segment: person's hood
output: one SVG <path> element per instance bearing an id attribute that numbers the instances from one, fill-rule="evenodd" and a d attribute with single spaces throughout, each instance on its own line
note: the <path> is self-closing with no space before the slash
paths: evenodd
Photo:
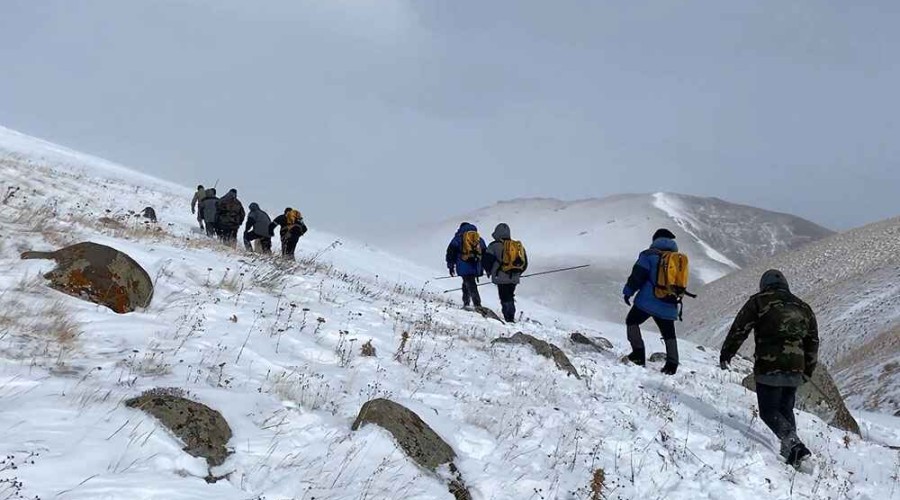
<path id="1" fill-rule="evenodd" d="M 677 244 L 674 239 L 666 238 L 662 237 L 655 239 L 651 245 L 652 249 L 669 252 L 677 252 L 678 248 Z"/>
<path id="2" fill-rule="evenodd" d="M 781 271 L 772 269 L 765 272 L 762 276 L 760 282 L 760 290 L 761 292 L 772 289 L 782 289 L 780 290 L 790 291 L 789 284 L 785 276 Z"/>
<path id="3" fill-rule="evenodd" d="M 510 240 L 511 238 L 511 231 L 509 227 L 506 223 L 499 223 L 496 227 L 491 236 L 497 241 Z"/>
<path id="4" fill-rule="evenodd" d="M 236 199 L 236 193 L 230 191 L 220 198 L 221 200 L 232 199 Z"/>
<path id="5" fill-rule="evenodd" d="M 256 211 L 260 210 L 260 208 L 258 204 L 254 202 L 252 203 L 250 203 L 249 208 L 250 211 Z"/>
<path id="6" fill-rule="evenodd" d="M 463 234 L 470 231 L 477 231 L 477 227 L 471 223 L 465 222 L 460 225 L 460 226 L 456 234 L 459 235 Z"/>

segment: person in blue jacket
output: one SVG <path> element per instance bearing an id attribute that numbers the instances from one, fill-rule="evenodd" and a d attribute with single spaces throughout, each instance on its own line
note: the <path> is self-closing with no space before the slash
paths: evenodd
<path id="1" fill-rule="evenodd" d="M 674 376 L 678 368 L 679 360 L 675 326 L 675 321 L 679 315 L 678 304 L 657 298 L 654 293 L 656 285 L 661 252 L 678 252 L 674 233 L 666 229 L 660 229 L 655 232 L 650 248 L 641 252 L 623 291 L 624 300 L 631 308 L 626 318 L 627 336 L 633 351 L 628 355 L 628 359 L 639 366 L 645 365 L 646 351 L 639 326 L 652 317 L 659 329 L 666 347 L 666 361 L 661 373 Z M 631 298 L 637 294 L 632 307 Z"/>
<path id="2" fill-rule="evenodd" d="M 464 307 L 469 307 L 470 303 L 477 307 L 481 307 L 481 301 L 477 281 L 483 274 L 483 266 L 481 258 L 484 254 L 486 247 L 485 241 L 479 237 L 479 248 L 474 250 L 473 254 L 467 258 L 463 254 L 463 238 L 465 234 L 471 231 L 477 232 L 477 227 L 467 222 L 463 222 L 448 246 L 446 253 L 446 262 L 450 275 L 462 278 L 462 291 Z"/>

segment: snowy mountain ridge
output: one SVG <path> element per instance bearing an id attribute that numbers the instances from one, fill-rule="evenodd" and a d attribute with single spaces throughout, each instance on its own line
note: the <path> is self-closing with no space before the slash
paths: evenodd
<path id="1" fill-rule="evenodd" d="M 621 326 L 567 315 L 524 300 L 525 322 L 507 326 L 460 309 L 426 282 L 432 273 L 390 254 L 313 229 L 301 241 L 295 267 L 230 249 L 195 234 L 188 206 L 191 190 L 118 169 L 112 171 L 81 156 L 46 157 L 43 143 L 17 139 L 13 145 L 0 140 L 0 196 L 0 451 L 0 498 L 123 499 L 451 499 L 446 483 L 407 459 L 390 435 L 373 424 L 354 431 L 350 428 L 364 402 L 385 397 L 410 407 L 453 448 L 460 473 L 474 499 L 622 499 L 895 498 L 897 452 L 886 445 L 900 445 L 900 422 L 889 417 L 859 414 L 864 440 L 829 427 L 813 415 L 798 413 L 801 434 L 820 461 L 814 474 L 799 474 L 776 458 L 776 441 L 756 417 L 754 396 L 739 385 L 750 365 L 737 361 L 738 372 L 720 372 L 713 354 L 682 342 L 683 367 L 674 378 L 619 362 L 628 345 Z M 79 241 L 93 241 L 125 251 L 148 271 L 156 290 L 148 308 L 123 315 L 49 289 L 41 275 L 53 265 L 46 261 L 18 259 L 21 251 L 54 249 Z M 221 413 L 233 431 L 226 463 L 211 470 L 153 418 L 121 403 L 155 387 L 176 387 Z M 527 348 L 491 344 L 519 330 L 554 343 L 566 352 L 582 378 L 571 377 Z M 566 340 L 573 331 L 608 337 L 614 348 L 607 352 L 580 350 Z M 160 225 L 148 224 L 129 213 L 149 204 L 157 209 Z M 370 341 L 376 355 L 363 356 L 360 347 Z M 648 348 L 661 349 L 659 341 L 647 334 Z M 207 484 L 208 473 L 224 478 Z"/>

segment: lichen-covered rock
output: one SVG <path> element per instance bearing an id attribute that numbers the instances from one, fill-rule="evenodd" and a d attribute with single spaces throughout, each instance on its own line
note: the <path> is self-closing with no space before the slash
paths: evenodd
<path id="1" fill-rule="evenodd" d="M 460 474 L 453 462 L 456 457 L 454 450 L 429 426 L 414 412 L 403 406 L 390 400 L 380 398 L 369 401 L 364 404 L 352 426 L 354 431 L 367 424 L 372 423 L 388 431 L 403 451 L 419 466 L 436 473 L 446 472 L 449 490 L 457 500 L 466 500 L 472 497 L 465 486 Z"/>
<path id="2" fill-rule="evenodd" d="M 602 337 L 596 337 L 590 338 L 578 332 L 571 333 L 570 339 L 573 343 L 584 346 L 590 347 L 599 352 L 609 351 L 613 349 L 612 343 L 608 340 Z"/>
<path id="3" fill-rule="evenodd" d="M 649 358 L 648 359 L 649 362 L 665 362 L 666 360 L 666 354 L 661 352 L 656 352 L 652 354 L 651 354 Z"/>
<path id="4" fill-rule="evenodd" d="M 193 456 L 205 458 L 210 467 L 221 465 L 230 453 L 226 446 L 233 434 L 227 422 L 218 411 L 212 409 L 207 406 L 188 399 L 171 390 L 157 389 L 147 392 L 138 397 L 125 401 L 126 406 L 139 409 L 153 416 L 185 444 L 184 451 Z"/>
<path id="5" fill-rule="evenodd" d="M 479 314 L 488 319 L 492 319 L 502 323 L 504 322 L 494 311 L 489 308 L 481 306 L 474 307 L 475 312 L 479 313 Z"/>
<path id="6" fill-rule="evenodd" d="M 847 408 L 842 396 L 827 369 L 821 363 L 815 371 L 811 380 L 806 382 L 798 389 L 796 403 L 801 410 L 814 414 L 833 427 L 860 435 L 859 425 Z M 755 376 L 751 373 L 742 380 L 742 385 L 750 390 L 755 392 L 756 387 Z"/>
<path id="7" fill-rule="evenodd" d="M 135 309 L 149 305 L 153 294 L 153 283 L 146 271 L 128 255 L 113 248 L 91 242 L 83 242 L 51 252 L 28 251 L 21 255 L 21 259 L 51 259 L 56 261 L 57 266 L 43 276 L 50 281 L 51 287 L 64 293 L 105 306 L 120 314 L 134 311 Z"/>
<path id="8" fill-rule="evenodd" d="M 580 379 L 580 376 L 564 352 L 556 346 L 552 344 L 521 332 L 518 332 L 510 337 L 503 337 L 495 339 L 492 343 L 529 345 L 533 348 L 536 353 L 549 359 L 553 360 L 558 368 Z"/>

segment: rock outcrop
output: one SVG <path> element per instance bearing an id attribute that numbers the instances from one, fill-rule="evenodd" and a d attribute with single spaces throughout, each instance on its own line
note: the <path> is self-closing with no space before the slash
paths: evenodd
<path id="1" fill-rule="evenodd" d="M 513 344 L 528 345 L 532 347 L 536 353 L 549 359 L 553 360 L 558 368 L 580 379 L 580 376 L 564 352 L 556 346 L 552 344 L 521 332 L 518 332 L 510 337 L 503 337 L 495 339 L 491 344 Z"/>
<path id="2" fill-rule="evenodd" d="M 448 488 L 457 500 L 470 500 L 471 496 L 453 462 L 457 456 L 454 450 L 426 423 L 415 413 L 402 405 L 382 398 L 369 401 L 363 405 L 351 429 L 355 431 L 367 424 L 374 424 L 388 431 L 406 455 L 421 467 L 444 477 L 448 482 Z"/>
<path id="3" fill-rule="evenodd" d="M 610 341 L 602 337 L 594 337 L 590 338 L 585 335 L 578 332 L 571 333 L 570 340 L 575 344 L 587 347 L 599 352 L 611 351 L 614 347 Z"/>

